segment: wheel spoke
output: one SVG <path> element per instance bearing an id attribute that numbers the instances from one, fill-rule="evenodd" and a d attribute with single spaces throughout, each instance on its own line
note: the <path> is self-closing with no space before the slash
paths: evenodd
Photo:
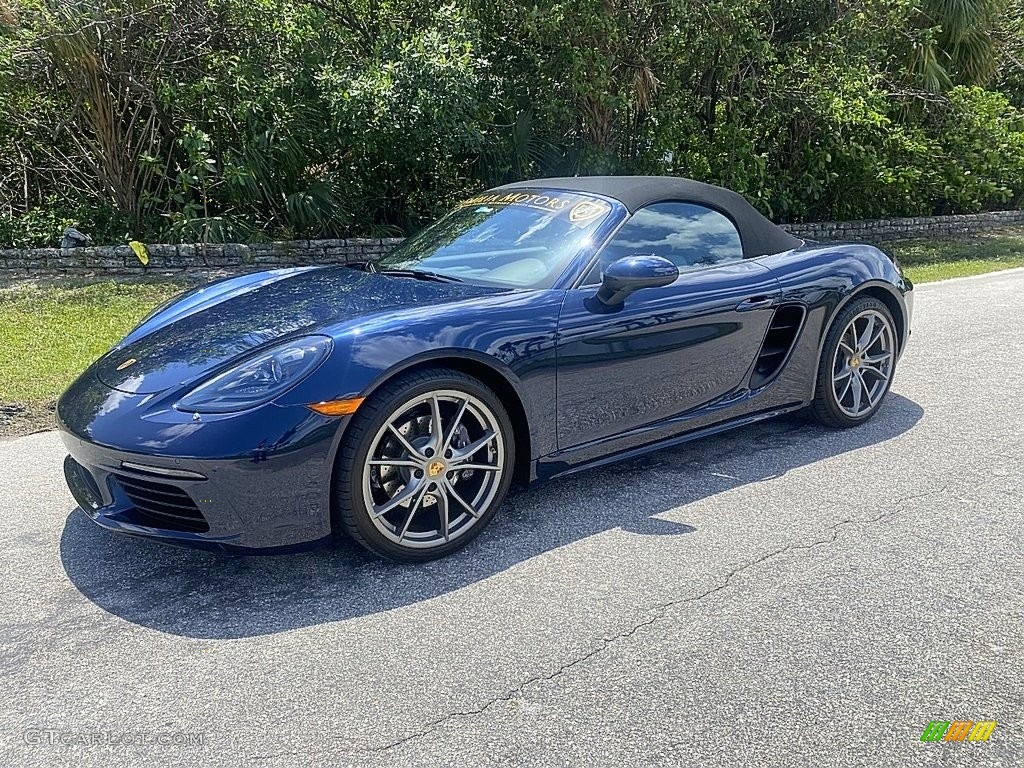
<path id="1" fill-rule="evenodd" d="M 374 506 L 372 515 L 375 519 L 381 517 L 397 507 L 413 498 L 419 492 L 425 484 L 410 482 L 397 494 L 386 502 L 382 504 Z"/>
<path id="2" fill-rule="evenodd" d="M 495 471 L 500 470 L 500 467 L 496 465 L 479 464 L 461 463 L 456 466 L 457 471 L 466 470 Z"/>
<path id="3" fill-rule="evenodd" d="M 497 437 L 497 433 L 493 430 L 488 430 L 483 436 L 472 443 L 454 452 L 449 465 L 457 465 L 468 460 L 478 451 Z"/>
<path id="4" fill-rule="evenodd" d="M 853 373 L 853 369 L 846 365 L 843 370 L 833 376 L 833 382 L 837 383 L 847 378 Z"/>
<path id="5" fill-rule="evenodd" d="M 874 401 L 872 395 L 874 387 L 869 387 L 863 377 L 862 373 L 858 372 L 858 376 L 860 380 L 865 396 L 867 400 L 869 409 L 874 406 Z"/>
<path id="6" fill-rule="evenodd" d="M 410 505 L 410 509 L 407 517 L 398 537 L 398 544 L 403 540 L 420 505 L 427 491 L 428 485 L 424 482 L 419 488 L 419 492 L 414 502 Z"/>
<path id="7" fill-rule="evenodd" d="M 387 466 L 413 468 L 422 468 L 422 462 L 409 459 L 380 459 L 378 460 L 371 460 L 367 463 L 372 466 Z"/>
<path id="8" fill-rule="evenodd" d="M 863 364 L 870 365 L 880 363 L 892 357 L 892 353 L 888 351 L 883 351 L 882 353 L 869 356 L 866 355 L 861 357 L 861 361 Z"/>
<path id="9" fill-rule="evenodd" d="M 439 484 L 434 495 L 436 502 L 442 531 L 445 542 L 448 542 L 450 538 L 450 529 L 448 495 L 443 485 Z"/>
<path id="10" fill-rule="evenodd" d="M 446 482 L 446 489 L 449 495 L 461 506 L 466 509 L 469 514 L 475 518 L 479 517 L 478 512 L 468 503 L 462 497 L 450 482 Z"/>
<path id="11" fill-rule="evenodd" d="M 425 461 L 427 457 L 416 449 L 394 425 L 395 424 L 388 422 L 388 429 L 392 435 L 397 439 L 403 448 L 405 450 L 412 456 L 423 461 Z"/>
<path id="12" fill-rule="evenodd" d="M 469 399 L 465 398 L 462 402 L 446 435 L 441 447 L 441 451 L 448 450 L 461 422 L 463 416 L 469 403 Z"/>
<path id="13" fill-rule="evenodd" d="M 846 395 L 849 391 L 852 385 L 853 376 L 851 376 L 847 381 L 841 393 L 837 393 L 837 401 L 841 407 L 842 402 Z"/>
<path id="14" fill-rule="evenodd" d="M 868 314 L 866 317 L 865 327 L 857 342 L 857 348 L 861 351 L 866 351 L 868 347 L 866 343 L 874 335 L 875 322 L 875 318 L 874 314 Z"/>
<path id="15" fill-rule="evenodd" d="M 436 393 L 432 393 L 430 402 L 431 408 L 431 445 L 438 454 L 441 450 L 443 435 L 443 428 L 439 402 Z"/>
<path id="16" fill-rule="evenodd" d="M 861 369 L 862 375 L 863 372 L 870 371 L 871 373 L 884 379 L 888 375 L 881 369 L 880 365 L 878 365 L 862 362 Z"/>
<path id="17" fill-rule="evenodd" d="M 855 351 L 857 344 L 856 322 L 853 322 L 844 332 L 842 337 L 844 341 L 849 334 L 849 342 L 845 344 L 848 348 Z"/>
<path id="18" fill-rule="evenodd" d="M 859 375 L 856 374 L 851 377 L 852 393 L 853 397 L 852 410 L 857 415 L 861 410 L 862 397 L 863 393 L 863 382 Z"/>
<path id="19" fill-rule="evenodd" d="M 865 353 L 873 347 L 882 337 L 885 333 L 887 329 L 886 325 L 883 323 L 879 329 L 864 348 Z"/>

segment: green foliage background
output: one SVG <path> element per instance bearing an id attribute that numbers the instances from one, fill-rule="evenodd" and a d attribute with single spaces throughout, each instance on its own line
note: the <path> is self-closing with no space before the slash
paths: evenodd
<path id="1" fill-rule="evenodd" d="M 722 184 L 740 191 L 779 222 L 963 212 L 1020 206 L 1024 198 L 1024 3 L 1019 0 L 555 0 L 542 3 L 461 0 L 440 4 L 416 0 L 0 0 L 0 245 L 54 245 L 65 226 L 75 225 L 101 242 L 141 240 L 204 241 L 400 234 L 413 231 L 459 196 L 507 180 L 555 174 L 671 173 Z"/>

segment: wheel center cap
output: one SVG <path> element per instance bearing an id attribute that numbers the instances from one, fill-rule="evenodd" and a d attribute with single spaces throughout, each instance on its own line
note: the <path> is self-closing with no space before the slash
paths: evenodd
<path id="1" fill-rule="evenodd" d="M 859 356 L 850 357 L 849 364 L 851 368 L 858 368 L 861 362 Z"/>
<path id="2" fill-rule="evenodd" d="M 443 473 L 446 467 L 443 461 L 433 461 L 428 464 L 427 472 L 430 477 L 435 477 Z"/>

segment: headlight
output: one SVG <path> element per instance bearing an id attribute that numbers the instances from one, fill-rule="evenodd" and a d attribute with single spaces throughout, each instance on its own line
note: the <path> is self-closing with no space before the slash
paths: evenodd
<path id="1" fill-rule="evenodd" d="M 324 336 L 309 336 L 282 344 L 227 371 L 200 385 L 176 403 L 175 408 L 194 412 L 221 413 L 244 410 L 264 403 L 282 394 L 307 376 L 329 355 L 332 348 L 332 339 Z"/>

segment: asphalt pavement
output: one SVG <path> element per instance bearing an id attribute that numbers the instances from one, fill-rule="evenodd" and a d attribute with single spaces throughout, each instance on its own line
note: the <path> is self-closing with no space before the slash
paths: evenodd
<path id="1" fill-rule="evenodd" d="M 228 558 L 109 535 L 86 520 L 62 484 L 60 440 L 51 432 L 0 443 L 0 766 L 238 765 L 475 766 L 1024 766 L 1024 269 L 918 287 L 913 338 L 885 408 L 866 427 L 835 433 L 791 417 L 547 484 L 515 496 L 478 541 L 446 560 L 413 567 L 380 562 L 351 543 L 287 556 Z M 931 720 L 997 720 L 989 742 L 923 743 L 919 736 Z"/>

